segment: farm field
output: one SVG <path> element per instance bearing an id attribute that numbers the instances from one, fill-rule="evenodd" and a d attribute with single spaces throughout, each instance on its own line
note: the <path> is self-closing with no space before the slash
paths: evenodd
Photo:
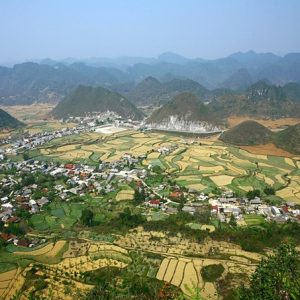
<path id="1" fill-rule="evenodd" d="M 299 169 L 299 157 L 288 154 L 282 157 L 283 152 L 268 146 L 262 151 L 257 152 L 250 147 L 241 149 L 218 142 L 202 139 L 182 138 L 178 136 L 149 132 L 145 133 L 129 130 L 107 135 L 92 133 L 66 137 L 62 139 L 55 139 L 48 144 L 32 151 L 31 156 L 38 160 L 52 159 L 63 163 L 71 161 L 93 165 L 97 165 L 100 161 L 113 162 L 121 159 L 126 154 L 130 154 L 135 157 L 144 156 L 142 163 L 143 167 L 157 166 L 169 173 L 181 185 L 204 192 L 209 193 L 217 188 L 230 189 L 237 193 L 244 194 L 252 188 L 263 190 L 267 187 L 272 187 L 278 191 L 277 196 L 300 204 L 299 185 L 299 180 L 295 180 L 293 176 Z M 157 151 L 163 147 L 173 149 L 169 152 L 164 154 Z M 131 199 L 130 195 L 125 196 L 120 193 L 118 199 L 129 197 Z M 290 183 L 288 177 L 292 178 Z"/>
<path id="2" fill-rule="evenodd" d="M 300 118 L 280 118 L 282 119 L 277 119 L 273 120 L 269 119 L 268 120 L 262 119 L 255 119 L 255 121 L 267 127 L 272 130 L 280 129 L 289 125 L 294 125 L 300 122 Z M 231 116 L 233 117 L 229 117 L 227 121 L 230 128 L 231 128 L 247 120 L 252 120 L 254 119 L 249 117 Z"/>
<path id="3" fill-rule="evenodd" d="M 48 115 L 55 106 L 55 104 L 45 103 L 38 103 L 40 104 L 34 103 L 36 104 L 28 105 L 24 105 L 4 106 L 0 106 L 0 108 L 6 111 L 14 117 L 23 122 L 27 124 L 32 122 L 39 121 L 44 119 L 46 115 Z"/>
<path id="4" fill-rule="evenodd" d="M 85 280 L 84 274 L 104 268 L 113 268 L 133 270 L 139 274 L 171 283 L 171 284 L 180 288 L 185 294 L 190 295 L 192 287 L 200 287 L 202 296 L 206 299 L 218 299 L 218 292 L 214 282 L 210 282 L 202 277 L 201 270 L 208 265 L 221 264 L 225 267 L 221 279 L 229 273 L 235 277 L 242 273 L 248 276 L 253 272 L 258 261 L 263 256 L 243 251 L 237 246 L 229 243 L 221 242 L 205 241 L 201 244 L 193 243 L 180 237 L 167 237 L 165 233 L 156 231 L 146 232 L 140 228 L 120 237 L 114 244 L 89 240 L 73 240 L 69 241 L 61 240 L 54 243 L 50 243 L 36 250 L 21 252 L 12 252 L 11 256 L 18 257 L 19 262 L 28 258 L 40 258 L 24 268 L 18 267 L 0 274 L 0 289 L 1 299 L 7 300 L 13 298 L 22 287 L 22 299 L 31 299 L 30 294 L 34 291 L 34 296 L 47 299 L 78 299 L 94 287 Z M 206 258 L 211 247 L 217 248 L 226 255 L 227 259 L 218 259 Z M 30 283 L 41 280 L 45 280 L 47 288 L 33 290 Z M 195 253 L 202 254 L 203 258 L 193 257 Z M 139 253 L 132 249 L 139 247 Z M 66 288 L 66 282 L 73 288 Z M 146 253 L 150 253 L 149 259 Z M 51 257 L 56 259 L 50 261 Z M 159 244 L 157 239 L 161 239 Z"/>

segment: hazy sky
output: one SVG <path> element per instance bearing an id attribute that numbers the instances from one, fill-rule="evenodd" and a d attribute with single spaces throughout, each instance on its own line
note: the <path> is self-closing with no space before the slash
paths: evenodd
<path id="1" fill-rule="evenodd" d="M 54 59 L 61 59 L 67 57 L 85 58 L 94 56 L 98 57 L 137 56 L 156 56 L 165 51 L 171 51 L 190 57 L 213 58 L 224 56 L 239 51 L 247 51 L 251 49 L 260 52 L 273 52 L 279 54 L 284 54 L 288 52 L 300 52 L 300 0 L 294 0 L 153 0 L 0 0 L 0 62 L 50 57 Z"/>

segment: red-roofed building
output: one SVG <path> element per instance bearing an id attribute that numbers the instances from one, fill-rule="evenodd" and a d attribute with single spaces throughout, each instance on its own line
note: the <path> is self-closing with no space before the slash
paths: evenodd
<path id="1" fill-rule="evenodd" d="M 15 216 L 11 217 L 6 220 L 6 223 L 16 223 L 20 221 L 20 218 Z"/>
<path id="2" fill-rule="evenodd" d="M 149 203 L 150 206 L 153 207 L 158 208 L 160 204 L 160 200 L 156 199 L 152 200 L 150 200 Z"/>
<path id="3" fill-rule="evenodd" d="M 285 205 L 281 207 L 282 212 L 284 213 L 288 213 L 289 211 L 289 210 L 288 206 L 285 206 Z"/>
<path id="4" fill-rule="evenodd" d="M 90 173 L 86 172 L 80 172 L 79 177 L 80 175 L 80 178 L 84 179 L 89 177 L 90 175 Z"/>
<path id="5" fill-rule="evenodd" d="M 174 191 L 170 193 L 170 197 L 173 198 L 179 198 L 183 196 L 183 192 L 179 191 Z"/>
<path id="6" fill-rule="evenodd" d="M 16 236 L 11 234 L 3 233 L 1 233 L 0 235 L 0 239 L 1 238 L 6 241 L 10 241 L 16 238 Z"/>
<path id="7" fill-rule="evenodd" d="M 66 169 L 72 170 L 75 169 L 75 165 L 73 164 L 65 164 L 64 167 Z"/>
<path id="8" fill-rule="evenodd" d="M 213 205 L 211 208 L 211 212 L 214 213 L 218 213 L 218 205 Z"/>

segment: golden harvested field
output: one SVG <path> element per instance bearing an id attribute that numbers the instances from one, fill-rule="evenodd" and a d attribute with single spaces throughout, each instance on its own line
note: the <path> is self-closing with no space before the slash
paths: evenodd
<path id="1" fill-rule="evenodd" d="M 258 155 L 272 155 L 277 156 L 290 157 L 290 158 L 294 156 L 295 155 L 282 149 L 276 147 L 274 144 L 270 143 L 268 144 L 253 146 L 240 146 L 241 149 L 245 150 Z"/>
<path id="2" fill-rule="evenodd" d="M 157 159 L 160 155 L 160 153 L 158 152 L 153 152 L 149 154 L 148 153 L 147 159 Z"/>
<path id="3" fill-rule="evenodd" d="M 25 281 L 24 276 L 26 273 L 27 268 L 23 271 L 19 268 L 14 270 L 0 274 L 0 278 L 7 278 L 7 280 L 0 280 L 1 287 L 0 290 L 0 295 L 1 299 L 5 300 L 9 300 L 13 299 L 13 298 L 22 287 Z"/>
<path id="4" fill-rule="evenodd" d="M 219 175 L 215 176 L 210 176 L 210 179 L 213 180 L 214 183 L 219 186 L 224 186 L 230 184 L 231 182 L 234 178 L 233 176 L 223 175 Z"/>
<path id="5" fill-rule="evenodd" d="M 64 154 L 58 154 L 61 159 L 69 160 L 72 159 L 85 159 L 89 158 L 89 156 L 93 153 L 82 150 L 70 150 L 72 151 L 64 152 L 62 153 Z"/>
<path id="6" fill-rule="evenodd" d="M 233 116 L 229 118 L 228 119 L 227 121 L 229 125 L 229 128 L 231 128 L 235 126 L 244 121 L 249 120 L 254 120 L 267 127 L 272 130 L 279 129 L 286 126 L 290 125 L 294 125 L 300 122 L 300 119 L 298 118 L 283 118 L 274 120 L 254 119 L 250 117 L 243 117 Z"/>
<path id="7" fill-rule="evenodd" d="M 18 119 L 24 122 L 41 120 L 45 118 L 51 111 L 55 106 L 55 104 L 46 104 L 40 103 L 42 104 L 23 105 L 7 106 L 0 106 L 0 108 L 6 111 L 13 116 Z"/>
<path id="8" fill-rule="evenodd" d="M 276 190 L 276 195 L 287 200 L 288 201 L 292 201 L 296 203 L 296 204 L 300 204 L 300 193 L 298 187 L 300 185 L 297 185 L 297 187 L 292 187 L 292 186 L 284 188 L 284 189 L 277 191 Z"/>
<path id="9" fill-rule="evenodd" d="M 243 273 L 249 278 L 255 269 L 256 265 L 251 264 L 251 261 L 241 256 L 230 256 L 229 260 L 201 259 L 194 259 L 187 257 L 181 258 L 167 257 L 162 260 L 161 264 L 156 276 L 157 279 L 166 281 L 181 288 L 186 295 L 190 295 L 192 289 L 196 287 L 200 288 L 201 292 L 201 296 L 205 299 L 219 299 L 219 297 L 215 284 L 210 282 L 205 282 L 201 275 L 201 269 L 205 266 L 216 264 L 222 264 L 225 270 L 222 277 L 229 273 L 234 274 L 239 273 Z"/>
<path id="10" fill-rule="evenodd" d="M 252 153 L 250 148 L 241 149 L 218 142 L 208 142 L 204 139 L 193 139 L 177 137 L 154 133 L 142 133 L 132 130 L 128 130 L 103 137 L 93 133 L 81 135 L 79 139 L 72 138 L 69 145 L 64 145 L 48 148 L 40 148 L 41 155 L 50 156 L 54 156 L 65 161 L 74 160 L 84 160 L 88 163 L 90 162 L 94 164 L 99 160 L 109 162 L 113 162 L 122 159 L 126 152 L 134 156 L 149 155 L 141 162 L 146 167 L 151 164 L 160 166 L 179 180 L 186 181 L 181 183 L 188 187 L 190 187 L 210 193 L 213 188 L 231 185 L 227 188 L 231 188 L 235 192 L 245 191 L 246 187 L 239 189 L 239 186 L 251 186 L 248 176 L 254 172 L 259 174 L 254 177 L 255 184 L 262 187 L 267 184 L 278 188 L 282 185 L 287 184 L 286 179 L 281 176 L 289 173 L 298 168 L 297 162 L 289 157 L 280 158 L 271 156 L 269 151 L 261 153 Z M 172 147 L 173 151 L 166 155 L 162 155 L 156 150 L 163 146 Z M 133 197 L 120 192 L 117 198 L 120 200 L 131 199 Z M 200 177 L 181 178 L 180 176 L 196 174 Z M 289 200 L 292 197 L 298 198 L 295 192 L 292 196 L 289 191 Z M 266 147 L 265 150 L 270 146 L 264 145 L 258 147 Z M 234 178 L 238 178 L 238 181 L 233 181 Z M 213 181 L 207 180 L 208 177 Z M 242 182 L 244 177 L 245 183 Z M 256 170 L 258 165 L 258 173 Z"/>
<path id="11" fill-rule="evenodd" d="M 121 190 L 116 196 L 116 200 L 119 201 L 129 200 L 133 200 L 134 195 L 134 191 L 132 190 Z"/>
<path id="12" fill-rule="evenodd" d="M 200 164 L 199 169 L 200 171 L 207 172 L 215 172 L 215 173 L 219 172 L 224 171 L 224 168 L 221 166 L 211 166 L 213 167 L 201 166 Z"/>

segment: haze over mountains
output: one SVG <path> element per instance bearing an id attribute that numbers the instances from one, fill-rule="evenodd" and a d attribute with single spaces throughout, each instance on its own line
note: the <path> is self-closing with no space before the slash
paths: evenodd
<path id="1" fill-rule="evenodd" d="M 84 60 L 68 59 L 61 61 L 55 61 L 48 59 L 36 62 L 28 62 L 16 65 L 11 68 L 5 67 L 0 67 L 0 104 L 27 104 L 37 102 L 59 102 L 62 98 L 79 85 L 102 86 L 125 95 L 134 102 L 139 102 L 135 99 L 139 96 L 139 85 L 144 79 L 151 77 L 159 81 L 163 86 L 153 81 L 146 83 L 151 85 L 150 94 L 144 98 L 156 101 L 165 101 L 170 99 L 179 92 L 186 91 L 181 80 L 190 80 L 183 83 L 187 85 L 194 85 L 188 88 L 198 95 L 205 94 L 205 89 L 209 90 L 220 89 L 244 90 L 252 84 L 260 80 L 264 80 L 274 85 L 284 85 L 291 82 L 296 83 L 300 82 L 300 53 L 291 53 L 281 57 L 271 53 L 258 54 L 253 51 L 243 53 L 236 53 L 224 58 L 213 60 L 191 59 L 172 53 L 164 53 L 157 58 L 125 57 L 114 59 L 95 58 Z M 152 95 L 153 90 L 157 91 Z"/>

